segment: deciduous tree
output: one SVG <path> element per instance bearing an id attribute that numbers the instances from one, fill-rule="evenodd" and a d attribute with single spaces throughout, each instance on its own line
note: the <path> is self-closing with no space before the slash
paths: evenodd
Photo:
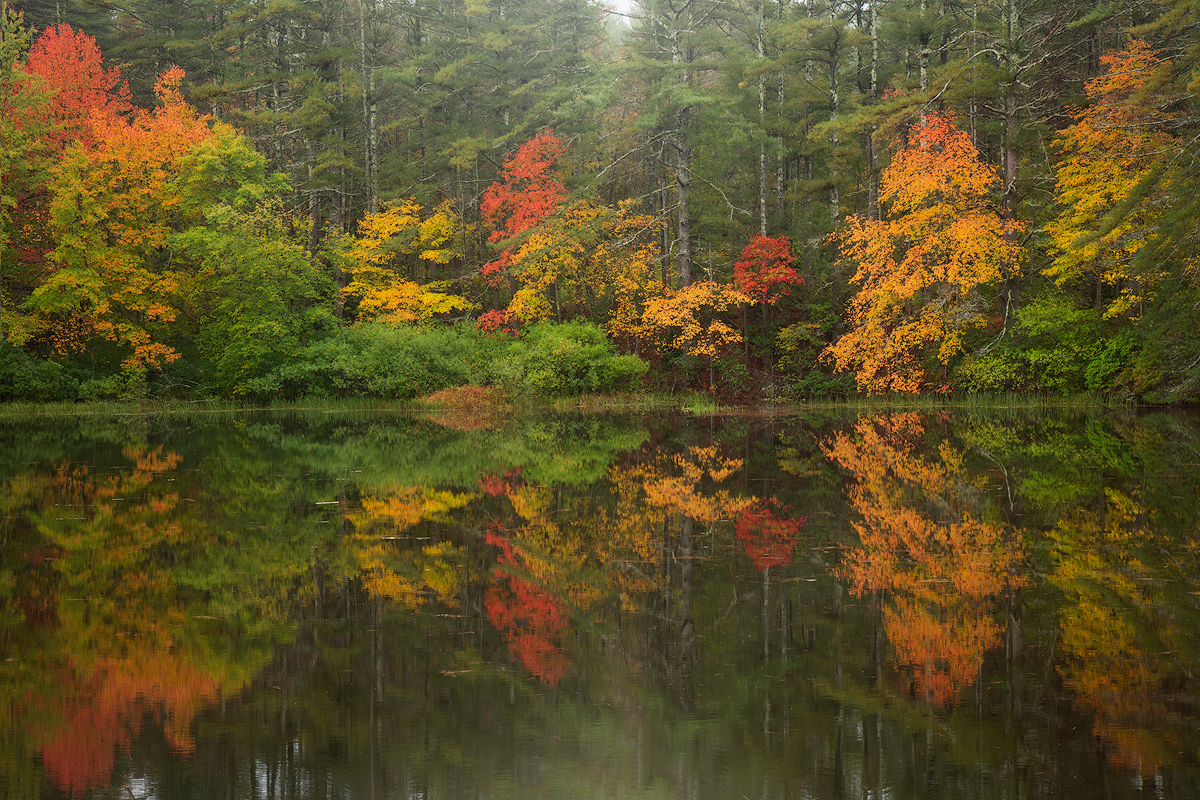
<path id="1" fill-rule="evenodd" d="M 969 136 L 943 115 L 930 114 L 910 128 L 881 181 L 881 200 L 891 205 L 886 220 L 873 220 L 859 215 L 851 216 L 839 237 L 846 259 L 858 267 L 853 279 L 860 287 L 847 312 L 854 328 L 826 350 L 826 356 L 840 369 L 854 369 L 859 387 L 870 392 L 915 392 L 942 387 L 937 375 L 964 349 L 964 334 L 986 321 L 981 290 L 1017 269 L 1022 251 L 1010 238 L 1022 225 L 1003 220 L 991 197 L 1000 180 L 994 170 L 981 162 Z"/>

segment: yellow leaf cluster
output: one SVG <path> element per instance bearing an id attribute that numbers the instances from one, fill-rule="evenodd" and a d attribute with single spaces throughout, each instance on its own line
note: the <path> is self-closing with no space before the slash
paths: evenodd
<path id="1" fill-rule="evenodd" d="M 359 225 L 358 236 L 345 254 L 351 279 L 343 291 L 347 296 L 359 299 L 359 316 L 394 323 L 414 322 L 430 318 L 435 314 L 471 308 L 471 304 L 463 297 L 443 291 L 447 286 L 443 283 L 421 284 L 402 276 L 405 256 L 427 264 L 446 264 L 461 254 L 459 244 L 463 224 L 449 202 L 443 203 L 427 217 L 423 217 L 424 208 L 414 200 L 409 199 L 390 206 L 382 211 L 367 215 Z"/>
<path id="2" fill-rule="evenodd" d="M 1118 296 L 1105 307 L 1104 315 L 1109 318 L 1130 313 L 1141 302 L 1150 298 L 1166 273 L 1153 270 L 1134 273 L 1133 258 L 1154 239 L 1158 217 L 1169 204 L 1174 185 L 1170 174 L 1160 177 L 1154 193 L 1135 200 L 1135 193 L 1143 183 L 1163 171 L 1181 145 L 1168 126 L 1177 115 L 1142 97 L 1148 83 L 1158 71 L 1170 68 L 1170 62 L 1160 59 L 1147 43 L 1134 41 L 1127 50 L 1104 57 L 1106 73 L 1087 82 L 1086 89 L 1092 104 L 1075 112 L 1075 123 L 1061 132 L 1055 144 L 1061 158 L 1055 169 L 1058 216 L 1044 227 L 1053 242 L 1054 261 L 1044 272 L 1061 284 L 1091 276 L 1119 290 Z M 1107 220 L 1132 201 L 1117 219 Z"/>
<path id="3" fill-rule="evenodd" d="M 732 286 L 711 281 L 695 282 L 675 292 L 669 292 L 648 302 L 642 316 L 640 332 L 656 343 L 660 349 L 675 349 L 694 356 L 716 357 L 724 347 L 741 342 L 741 334 L 723 319 L 723 315 L 750 303 L 750 299 Z"/>
<path id="4" fill-rule="evenodd" d="M 635 212 L 630 202 L 624 202 L 614 209 L 581 201 L 571 204 L 533 229 L 512 252 L 507 270 L 521 284 L 508 309 L 527 322 L 542 320 L 554 315 L 565 306 L 575 311 L 597 312 L 600 308 L 611 309 L 618 328 L 639 316 L 641 303 L 660 290 L 653 274 L 659 259 L 657 245 L 646 236 L 652 228 L 653 218 Z"/>

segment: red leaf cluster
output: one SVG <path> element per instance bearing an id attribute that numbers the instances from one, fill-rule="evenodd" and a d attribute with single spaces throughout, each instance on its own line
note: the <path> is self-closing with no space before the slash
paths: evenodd
<path id="1" fill-rule="evenodd" d="M 784 236 L 772 238 L 756 234 L 743 251 L 741 259 L 734 266 L 734 282 L 740 291 L 752 298 L 755 302 L 773 304 L 781 297 L 788 294 L 792 285 L 803 284 L 803 280 L 795 270 L 790 239 Z"/>
<path id="2" fill-rule="evenodd" d="M 763 498 L 740 512 L 735 522 L 736 539 L 744 543 L 747 555 L 752 559 L 757 569 L 761 570 L 774 566 L 785 566 L 791 563 L 796 538 L 802 525 L 806 522 L 806 517 L 790 518 L 791 508 L 774 498 Z"/>
<path id="3" fill-rule="evenodd" d="M 477 327 L 487 333 L 502 333 L 516 337 L 520 336 L 521 320 L 509 310 L 492 309 L 480 315 L 477 321 Z"/>
<path id="4" fill-rule="evenodd" d="M 40 76 L 44 89 L 54 93 L 50 110 L 57 124 L 47 137 L 57 148 L 78 140 L 88 147 L 93 141 L 92 115 L 110 118 L 132 112 L 133 106 L 128 86 L 120 79 L 120 70 L 116 67 L 107 70 L 103 69 L 101 52 L 94 38 L 63 23 L 47 27 L 30 48 L 25 70 L 28 74 Z"/>
<path id="5" fill-rule="evenodd" d="M 488 241 L 498 242 L 530 229 L 557 211 L 566 199 L 567 193 L 555 169 L 558 159 L 566 150 L 565 146 L 550 130 L 544 130 L 527 141 L 505 162 L 502 170 L 503 182 L 493 182 L 485 192 L 481 204 L 481 212 L 484 220 L 494 227 Z"/>

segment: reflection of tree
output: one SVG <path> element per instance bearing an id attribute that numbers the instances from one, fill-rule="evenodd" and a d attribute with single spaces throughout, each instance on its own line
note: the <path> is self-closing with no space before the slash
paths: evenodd
<path id="1" fill-rule="evenodd" d="M 355 573 L 360 576 L 364 587 L 372 596 L 381 597 L 415 608 L 432 595 L 444 602 L 452 602 L 461 590 L 461 550 L 450 542 L 434 542 L 420 548 L 396 546 L 399 535 L 424 521 L 450 522 L 450 512 L 465 507 L 473 498 L 473 494 L 462 494 L 425 487 L 395 486 L 383 488 L 371 496 L 363 497 L 357 508 L 347 514 L 347 519 L 355 529 L 348 539 L 355 558 Z"/>
<path id="2" fill-rule="evenodd" d="M 210 651 L 196 633 L 200 623 L 180 605 L 172 570 L 174 557 L 186 548 L 204 546 L 210 539 L 187 521 L 178 490 L 165 488 L 182 458 L 159 447 L 126 449 L 124 455 L 134 467 L 99 475 L 80 464 L 61 464 L 50 475 L 22 477 L 26 518 L 49 552 L 54 575 L 39 576 L 51 585 L 41 587 L 44 627 L 37 643 L 42 663 L 20 703 L 29 721 L 27 735 L 37 746 L 49 778 L 63 792 L 81 794 L 108 780 L 117 750 L 128 750 L 147 713 L 162 722 L 168 745 L 178 754 L 193 750 L 192 721 L 201 706 L 240 686 L 246 676 L 237 674 L 238 666 Z"/>
<path id="3" fill-rule="evenodd" d="M 743 543 L 747 554 L 753 561 L 757 569 L 766 570 L 773 566 L 785 566 L 791 564 L 796 541 L 800 528 L 806 521 L 805 517 L 795 518 L 791 516 L 791 509 L 774 498 L 764 498 L 741 510 L 735 521 L 736 538 Z"/>
<path id="4" fill-rule="evenodd" d="M 960 454 L 944 441 L 938 448 L 936 458 L 926 459 L 918 451 L 924 429 L 918 414 L 896 414 L 859 421 L 853 436 L 841 432 L 824 444 L 825 454 L 850 472 L 856 480 L 848 495 L 861 520 L 854 523 L 861 544 L 845 554 L 844 570 L 855 596 L 878 591 L 893 592 L 893 601 L 883 612 L 884 628 L 899 663 L 911 670 L 914 690 L 936 705 L 954 702 L 961 688 L 974 684 L 986 652 L 1002 644 L 1002 628 L 994 621 L 995 601 L 1021 584 L 1015 573 L 1019 552 L 1002 527 L 979 519 L 979 503 L 964 470 Z"/>
<path id="5" fill-rule="evenodd" d="M 161 643 L 130 642 L 128 651 L 102 657 L 87 665 L 77 661 L 53 675 L 57 690 L 35 700 L 30 712 L 47 722 L 35 735 L 43 764 L 55 787 L 68 794 L 81 794 L 109 780 L 117 749 L 127 752 L 147 713 L 162 723 L 168 744 L 176 753 L 189 754 L 193 751 L 192 720 L 203 705 L 221 697 L 220 675 L 207 674 L 185 658 L 161 649 Z"/>
<path id="6" fill-rule="evenodd" d="M 560 600 L 549 592 L 503 568 L 526 569 L 530 559 L 528 555 L 520 551 L 509 538 L 489 530 L 485 535 L 486 542 L 500 548 L 499 562 L 502 566 L 494 571 L 495 582 L 487 589 L 485 607 L 489 620 L 507 639 L 510 651 L 530 673 L 548 685 L 557 685 L 570 663 L 561 648 L 561 638 L 565 631 L 568 618 Z"/>
<path id="7" fill-rule="evenodd" d="M 1194 603 L 1186 589 L 1194 588 L 1195 577 L 1178 562 L 1156 563 L 1169 549 L 1150 521 L 1152 515 L 1137 497 L 1113 488 L 1105 489 L 1098 509 L 1079 509 L 1065 515 L 1051 533 L 1058 561 L 1050 579 L 1067 597 L 1060 614 L 1062 660 L 1058 671 L 1078 707 L 1094 715 L 1093 733 L 1107 745 L 1108 760 L 1116 766 L 1137 768 L 1148 776 L 1177 761 L 1177 754 L 1187 750 L 1196 722 L 1178 688 L 1185 684 L 1187 663 L 1195 664 Z"/>

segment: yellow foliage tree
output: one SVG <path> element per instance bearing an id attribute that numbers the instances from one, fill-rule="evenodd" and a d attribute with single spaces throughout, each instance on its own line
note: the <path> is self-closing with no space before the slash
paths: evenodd
<path id="1" fill-rule="evenodd" d="M 360 317 L 395 323 L 412 322 L 430 318 L 435 314 L 470 308 L 471 303 L 461 296 L 446 292 L 447 282 L 434 282 L 423 285 L 402 276 L 403 258 L 408 257 L 428 265 L 447 264 L 460 254 L 459 245 L 461 222 L 449 201 L 442 203 L 429 217 L 421 218 L 425 208 L 410 198 L 367 216 L 360 223 L 357 238 L 346 253 L 351 279 L 343 291 L 347 296 L 357 299 Z"/>
<path id="2" fill-rule="evenodd" d="M 1086 89 L 1091 105 L 1074 113 L 1076 122 L 1061 133 L 1056 144 L 1063 158 L 1056 167 L 1056 200 L 1062 212 L 1044 228 L 1052 239 L 1056 260 L 1044 271 L 1060 284 L 1094 275 L 1097 309 L 1101 309 L 1103 285 L 1118 287 L 1119 295 L 1104 309 L 1105 318 L 1125 314 L 1151 295 L 1165 272 L 1133 270 L 1133 259 L 1155 236 L 1156 218 L 1170 206 L 1173 181 L 1161 174 L 1177 153 L 1180 141 L 1168 128 L 1177 114 L 1167 109 L 1165 98 L 1145 98 L 1146 86 L 1156 72 L 1170 68 L 1170 62 L 1160 59 L 1146 42 L 1135 41 L 1124 51 L 1101 57 L 1106 73 L 1087 82 Z M 1153 194 L 1139 191 L 1146 182 L 1158 181 Z"/>
<path id="3" fill-rule="evenodd" d="M 637 316 L 646 297 L 655 293 L 660 285 L 653 279 L 658 257 L 657 244 L 646 238 L 654 219 L 637 213 L 629 201 L 613 208 L 580 201 L 568 206 L 540 223 L 529 232 L 519 246 L 508 251 L 505 270 L 521 284 L 508 309 L 526 323 L 561 316 L 564 307 L 578 314 L 597 316 L 604 312 L 612 312 L 614 319 L 627 320 Z"/>

